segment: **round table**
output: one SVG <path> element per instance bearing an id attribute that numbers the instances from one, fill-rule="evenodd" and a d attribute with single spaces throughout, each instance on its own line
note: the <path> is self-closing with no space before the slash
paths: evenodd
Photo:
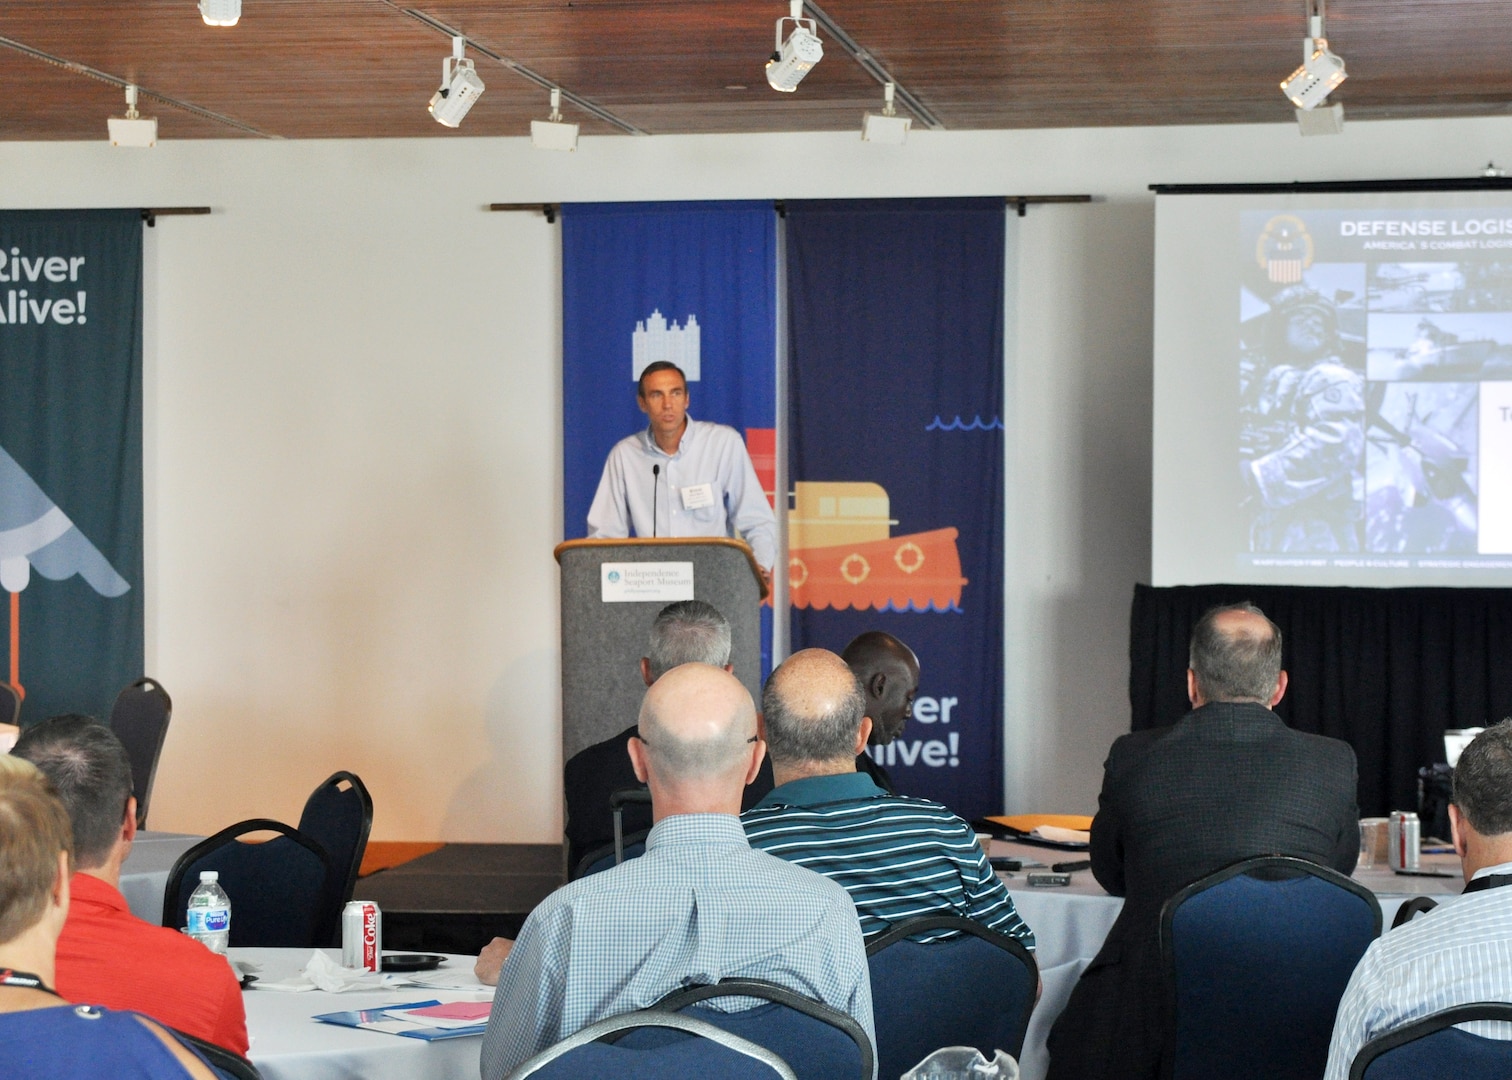
<path id="1" fill-rule="evenodd" d="M 164 894 L 168 875 L 180 856 L 205 837 L 167 832 L 139 831 L 122 868 L 121 890 L 133 915 L 158 926 L 162 919 Z"/>
<path id="2" fill-rule="evenodd" d="M 449 956 L 443 969 L 459 973 L 475 990 L 445 990 L 420 987 L 396 987 L 373 991 L 332 993 L 316 990 L 295 993 L 256 989 L 255 983 L 243 993 L 251 1045 L 249 1056 L 266 1080 L 395 1080 L 478 1080 L 482 1037 L 475 1035 L 432 1042 L 312 1020 L 318 1014 L 376 1008 L 433 999 L 445 1002 L 488 1000 L 494 988 L 480 985 L 471 975 L 475 956 Z M 230 957 L 259 965 L 259 981 L 283 980 L 303 970 L 312 949 L 232 949 Z M 338 960 L 339 950 L 325 950 Z"/>

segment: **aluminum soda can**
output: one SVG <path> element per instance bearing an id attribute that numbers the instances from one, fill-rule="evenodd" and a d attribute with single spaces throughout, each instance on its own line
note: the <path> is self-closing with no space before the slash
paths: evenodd
<path id="1" fill-rule="evenodd" d="M 352 900 L 346 904 L 342 916 L 342 966 L 351 969 L 378 972 L 381 967 L 381 913 L 377 904 L 371 901 Z"/>
<path id="2" fill-rule="evenodd" d="M 1391 811 L 1388 822 L 1389 847 L 1388 854 L 1388 866 L 1395 870 L 1416 870 L 1420 868 L 1420 823 L 1417 813 L 1408 811 Z"/>

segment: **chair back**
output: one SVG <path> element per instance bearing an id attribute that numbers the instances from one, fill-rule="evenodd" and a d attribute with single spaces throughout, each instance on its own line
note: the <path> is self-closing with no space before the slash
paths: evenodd
<path id="1" fill-rule="evenodd" d="M 171 698 L 161 685 L 151 678 L 144 677 L 130 684 L 119 693 L 112 708 L 109 726 L 125 747 L 131 764 L 133 779 L 133 794 L 137 801 L 137 827 L 145 829 L 150 798 L 158 763 L 172 712 Z"/>
<path id="2" fill-rule="evenodd" d="M 249 819 L 224 829 L 184 852 L 170 871 L 164 894 L 163 925 L 176 929 L 184 926 L 188 899 L 198 885 L 201 871 L 215 870 L 232 906 L 230 947 L 320 947 L 326 942 L 319 936 L 331 916 L 329 881 L 335 874 L 328 855 L 319 844 L 288 825 L 269 819 Z M 245 842 L 239 837 L 267 830 L 281 834 L 264 842 Z"/>
<path id="3" fill-rule="evenodd" d="M 798 1080 L 843 1080 L 848 1077 L 869 1080 L 873 1077 L 874 1049 L 866 1032 L 852 1016 L 775 983 L 754 979 L 725 979 L 717 984 L 686 987 L 670 993 L 657 1003 L 656 1009 L 696 1018 L 771 1050 L 794 1068 Z M 755 998 L 766 1003 L 732 1012 L 724 1012 L 707 1003 L 713 998 Z M 667 1040 L 666 1032 L 648 1030 L 625 1037 L 632 1045 L 651 1046 Z"/>
<path id="4" fill-rule="evenodd" d="M 621 1014 L 596 1022 L 533 1057 L 508 1074 L 505 1080 L 598 1080 L 607 1076 L 620 1080 L 664 1080 L 668 1077 L 696 1077 L 700 1080 L 797 1080 L 793 1071 L 776 1053 L 701 1020 L 653 1009 Z M 650 1029 L 674 1030 L 680 1035 L 648 1047 L 596 1041 L 622 1033 Z"/>
<path id="5" fill-rule="evenodd" d="M 1453 1025 L 1475 1021 L 1512 1021 L 1512 1002 L 1479 1002 L 1449 1008 L 1390 1031 L 1363 1046 L 1350 1067 L 1349 1080 L 1503 1080 L 1512 1074 L 1512 1039 L 1488 1038 L 1457 1029 Z"/>
<path id="6" fill-rule="evenodd" d="M 326 945 L 338 945 L 340 932 L 339 917 L 342 907 L 351 899 L 369 837 L 373 814 L 372 799 L 360 778 L 351 772 L 337 771 L 321 783 L 306 800 L 298 826 L 299 832 L 319 843 L 330 856 L 335 872 L 331 882 L 332 895 L 327 899 L 327 910 L 335 912 L 331 924 L 320 931 Z"/>
<path id="7" fill-rule="evenodd" d="M 7 682 L 0 681 L 0 723 L 9 724 L 15 726 L 19 725 L 21 705 L 21 695 L 14 686 Z"/>
<path id="8" fill-rule="evenodd" d="M 632 832 L 622 837 L 622 849 L 618 854 L 613 843 L 601 845 L 587 851 L 572 870 L 569 876 L 569 881 L 610 869 L 624 861 L 644 855 L 645 843 L 649 830 Z"/>
<path id="9" fill-rule="evenodd" d="M 230 1050 L 208 1041 L 176 1029 L 169 1028 L 173 1035 L 181 1042 L 190 1047 L 204 1058 L 218 1076 L 231 1080 L 262 1080 L 261 1074 L 249 1060 Z"/>
<path id="10" fill-rule="evenodd" d="M 1031 953 L 1018 940 L 996 932 L 975 921 L 957 916 L 927 916 L 899 923 L 867 943 L 879 1076 L 898 1077 L 937 1049 L 949 1046 L 974 1046 L 990 1061 L 996 1049 L 1018 1059 L 1034 1005 L 1038 979 L 1037 965 Z M 955 936 L 927 942 L 908 940 L 922 932 L 952 930 Z"/>
<path id="11" fill-rule="evenodd" d="M 1335 871 L 1293 857 L 1267 856 L 1242 860 L 1185 887 L 1167 901 L 1161 914 L 1160 941 L 1168 994 L 1169 1074 L 1177 1080 L 1206 1080 L 1211 1077 L 1315 1080 L 1323 1074 L 1337 1007 L 1356 964 L 1381 929 L 1381 910 L 1372 892 Z"/>
<path id="12" fill-rule="evenodd" d="M 1437 907 L 1437 901 L 1427 896 L 1413 896 L 1402 903 L 1394 915 L 1391 928 L 1395 929 L 1410 921 L 1418 915 L 1432 910 Z"/>

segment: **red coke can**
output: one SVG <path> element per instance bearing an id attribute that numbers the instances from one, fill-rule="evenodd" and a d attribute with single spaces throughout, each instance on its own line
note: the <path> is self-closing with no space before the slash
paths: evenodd
<path id="1" fill-rule="evenodd" d="M 354 900 L 346 903 L 342 916 L 342 966 L 351 969 L 378 972 L 381 967 L 381 913 L 375 902 Z"/>

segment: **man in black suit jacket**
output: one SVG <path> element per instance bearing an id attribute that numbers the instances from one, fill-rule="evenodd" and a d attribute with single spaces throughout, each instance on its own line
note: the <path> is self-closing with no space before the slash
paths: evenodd
<path id="1" fill-rule="evenodd" d="M 1339 740 L 1290 730 L 1271 710 L 1286 691 L 1279 629 L 1251 604 L 1209 610 L 1196 624 L 1191 642 L 1188 690 L 1193 710 L 1172 726 L 1122 735 L 1111 747 L 1091 836 L 1092 871 L 1107 892 L 1127 899 L 1102 948 L 1081 977 L 1050 1036 L 1050 1080 L 1138 1080 L 1160 1075 L 1167 1010 L 1158 938 L 1159 918 L 1164 901 L 1184 886 L 1243 857 L 1271 854 L 1292 855 L 1350 874 L 1358 854 L 1357 776 L 1353 748 Z"/>

